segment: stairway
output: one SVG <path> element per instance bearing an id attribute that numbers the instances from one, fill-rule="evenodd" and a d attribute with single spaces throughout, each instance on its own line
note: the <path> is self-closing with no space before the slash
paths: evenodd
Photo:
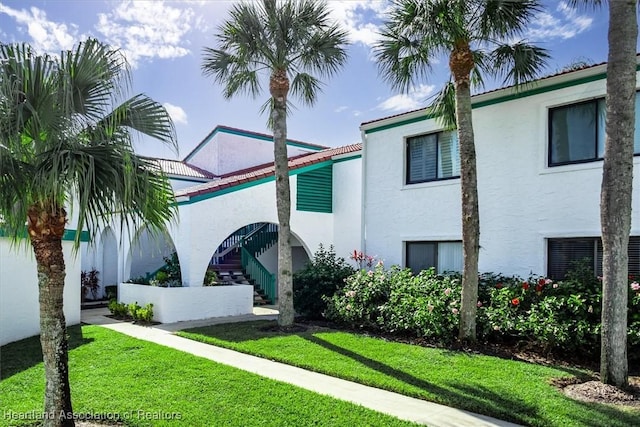
<path id="1" fill-rule="evenodd" d="M 225 256 L 222 263 L 211 265 L 210 269 L 214 270 L 221 281 L 226 284 L 233 285 L 239 284 L 252 285 L 254 288 L 254 306 L 268 305 L 272 303 L 270 299 L 265 294 L 258 284 L 255 283 L 248 274 L 246 274 L 242 267 L 241 256 L 239 251 L 234 251 Z"/>

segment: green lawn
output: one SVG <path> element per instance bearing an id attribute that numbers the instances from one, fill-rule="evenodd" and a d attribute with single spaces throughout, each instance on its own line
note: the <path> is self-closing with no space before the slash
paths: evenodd
<path id="1" fill-rule="evenodd" d="M 197 426 L 340 426 L 344 425 L 399 426 L 414 425 L 358 406 L 265 378 L 158 345 L 136 339 L 96 326 L 70 327 L 70 380 L 75 414 L 117 414 L 131 426 L 151 426 L 174 425 Z M 27 413 L 41 413 L 44 388 L 44 375 L 38 337 L 9 344 L 0 348 L 0 426 L 31 424 L 29 420 L 17 421 L 10 418 Z M 167 420 L 153 418 L 172 418 Z"/>
<path id="2" fill-rule="evenodd" d="M 640 410 L 621 410 L 603 405 L 581 403 L 567 398 L 549 383 L 550 378 L 584 376 L 584 372 L 568 368 L 553 368 L 492 357 L 410 345 L 345 332 L 331 331 L 295 333 L 288 334 L 261 330 L 270 322 L 263 321 L 220 325 L 193 329 L 178 333 L 182 336 L 283 362 L 357 382 L 527 425 L 542 426 L 640 426 Z"/>

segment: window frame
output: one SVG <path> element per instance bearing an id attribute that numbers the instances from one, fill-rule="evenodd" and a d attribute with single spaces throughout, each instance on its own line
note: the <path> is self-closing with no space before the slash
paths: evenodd
<path id="1" fill-rule="evenodd" d="M 563 242 L 591 240 L 593 247 L 592 260 L 593 258 L 593 270 L 595 275 L 601 275 L 602 267 L 602 244 L 601 237 L 586 236 L 582 237 L 555 237 L 546 239 L 547 262 L 546 269 L 546 273 L 547 277 L 551 277 L 552 266 L 551 247 L 552 242 L 564 241 Z M 629 275 L 640 276 L 640 236 L 629 236 L 629 246 L 628 251 L 630 256 L 629 259 L 629 269 L 636 267 L 639 271 L 633 271 L 629 270 Z M 635 261 L 632 261 L 633 252 L 634 248 L 637 252 Z M 555 277 L 554 280 L 562 280 L 562 278 Z"/>
<path id="2" fill-rule="evenodd" d="M 412 185 L 430 182 L 435 182 L 456 179 L 460 179 L 460 152 L 459 141 L 456 136 L 458 147 L 458 174 L 447 177 L 438 177 L 438 166 L 440 159 L 440 136 L 447 132 L 457 132 L 457 130 L 448 131 L 444 130 L 433 132 L 431 132 L 405 137 L 405 185 Z M 412 181 L 410 178 L 410 142 L 415 139 L 429 136 L 434 134 L 436 137 L 436 149 L 435 162 L 436 178 Z"/>
<path id="3" fill-rule="evenodd" d="M 600 125 L 598 117 L 598 102 L 605 102 L 605 97 L 594 97 L 592 98 L 555 106 L 547 108 L 547 134 L 548 138 L 547 145 L 547 167 L 555 167 L 569 165 L 589 163 L 601 161 L 605 158 L 598 156 L 598 138 L 600 131 Z M 587 159 L 577 160 L 572 160 L 554 163 L 552 160 L 553 153 L 552 146 L 552 138 L 553 134 L 552 129 L 552 116 L 554 111 L 556 111 L 577 106 L 594 103 L 595 113 L 595 148 L 595 157 Z M 638 98 L 640 95 L 640 90 L 636 90 L 636 103 L 638 102 Z M 634 152 L 634 157 L 640 156 L 640 152 Z M 636 129 L 636 132 L 640 132 L 640 129 Z M 605 105 L 605 114 L 606 112 L 606 103 Z"/>
<path id="4" fill-rule="evenodd" d="M 434 245 L 435 249 L 435 266 L 433 267 L 437 275 L 438 274 L 442 274 L 443 272 L 438 271 L 440 244 L 447 243 L 459 243 L 462 251 L 462 240 L 404 240 L 404 268 L 408 268 L 413 271 L 412 267 L 408 265 L 409 254 L 410 252 L 409 246 L 412 244 L 430 244 Z M 462 269 L 459 271 L 462 272 Z"/>

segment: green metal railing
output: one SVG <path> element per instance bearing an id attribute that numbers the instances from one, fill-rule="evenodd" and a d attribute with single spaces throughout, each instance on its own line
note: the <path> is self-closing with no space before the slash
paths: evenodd
<path id="1" fill-rule="evenodd" d="M 245 247 L 241 247 L 241 260 L 244 271 L 245 271 L 264 293 L 269 300 L 274 303 L 276 299 L 276 280 L 275 275 L 269 272 Z"/>

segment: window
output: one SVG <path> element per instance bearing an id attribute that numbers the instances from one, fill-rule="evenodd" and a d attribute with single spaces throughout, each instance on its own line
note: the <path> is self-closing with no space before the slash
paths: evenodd
<path id="1" fill-rule="evenodd" d="M 456 131 L 450 132 L 442 132 L 408 138 L 407 141 L 407 175 L 406 180 L 407 184 L 411 184 L 436 180 L 458 177 L 460 172 L 459 146 Z"/>
<path id="2" fill-rule="evenodd" d="M 549 109 L 549 166 L 556 166 L 574 163 L 588 162 L 602 159 L 604 154 L 606 110 L 604 98 L 590 101 Z M 634 145 L 634 154 L 640 154 L 640 115 L 636 115 L 636 133 Z M 636 109 L 640 109 L 640 97 L 636 94 Z"/>
<path id="3" fill-rule="evenodd" d="M 602 246 L 601 239 L 597 237 L 595 238 L 577 238 L 555 239 L 548 239 L 548 261 L 547 276 L 555 280 L 563 279 L 567 272 L 572 266 L 575 261 L 579 261 L 586 258 L 592 263 L 593 269 L 596 275 L 602 275 Z M 629 242 L 628 252 L 629 260 L 629 274 L 635 276 L 640 276 L 640 237 L 636 236 L 631 236 Z"/>
<path id="4" fill-rule="evenodd" d="M 410 268 L 414 274 L 418 274 L 422 270 L 428 269 L 434 267 L 439 274 L 448 271 L 462 271 L 463 264 L 462 261 L 462 243 L 458 241 L 446 242 L 421 241 L 415 242 L 406 242 L 406 267 Z"/>

